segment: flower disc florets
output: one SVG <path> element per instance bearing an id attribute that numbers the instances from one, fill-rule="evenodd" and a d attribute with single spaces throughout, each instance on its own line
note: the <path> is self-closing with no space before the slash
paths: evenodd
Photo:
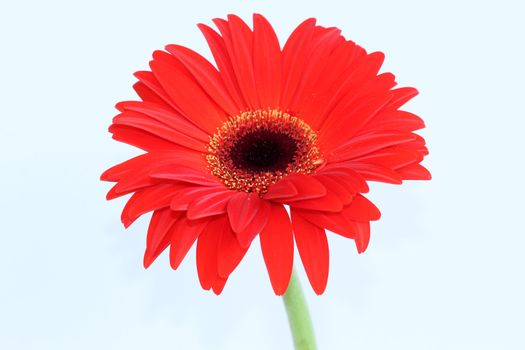
<path id="1" fill-rule="evenodd" d="M 278 181 L 284 176 L 293 173 L 311 174 L 323 161 L 316 143 L 317 133 L 304 121 L 287 113 L 274 109 L 243 112 L 237 116 L 229 118 L 217 131 L 211 138 L 206 157 L 212 174 L 219 178 L 226 186 L 233 190 L 248 192 L 255 192 L 261 196 L 268 190 L 269 186 Z"/>

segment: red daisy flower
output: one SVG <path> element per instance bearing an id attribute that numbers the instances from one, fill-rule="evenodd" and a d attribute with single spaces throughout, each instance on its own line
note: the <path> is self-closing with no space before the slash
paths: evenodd
<path id="1" fill-rule="evenodd" d="M 122 213 L 122 221 L 126 227 L 143 214 L 153 211 L 148 231 L 144 265 L 146 269 L 169 245 L 171 266 L 176 270 L 195 241 L 198 275 L 202 287 L 220 294 L 229 276 L 242 259 L 255 237 L 259 235 L 262 253 L 275 294 L 282 295 L 287 289 L 293 266 L 294 240 L 313 290 L 320 295 L 325 290 L 329 267 L 329 251 L 325 230 L 354 239 L 359 253 L 366 251 L 370 235 L 370 221 L 379 219 L 380 211 L 361 194 L 368 191 L 367 180 L 399 184 L 406 179 L 430 179 L 430 174 L 420 163 L 428 152 L 423 138 L 412 132 L 425 126 L 418 116 L 398 109 L 418 92 L 410 87 L 393 89 L 396 84 L 394 74 L 378 72 L 385 56 L 380 52 L 370 53 L 343 37 L 339 29 L 318 26 L 315 19 L 307 19 L 295 29 L 282 49 L 271 26 L 263 16 L 255 14 L 252 29 L 237 16 L 213 20 L 219 32 L 203 24 L 198 25 L 207 41 L 215 60 L 216 66 L 197 53 L 183 46 L 168 45 L 165 51 L 155 51 L 150 62 L 151 71 L 135 72 L 138 81 L 133 87 L 142 100 L 117 103 L 118 113 L 109 129 L 114 139 L 141 148 L 145 153 L 109 169 L 102 176 L 102 180 L 117 182 L 107 195 L 108 200 L 132 193 Z"/>

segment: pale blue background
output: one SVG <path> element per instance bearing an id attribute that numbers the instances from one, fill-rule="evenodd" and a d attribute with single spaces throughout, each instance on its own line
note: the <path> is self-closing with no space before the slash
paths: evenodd
<path id="1" fill-rule="evenodd" d="M 106 130 L 115 111 L 112 106 L 119 100 L 134 98 L 132 71 L 146 68 L 151 52 L 171 42 L 187 45 L 210 56 L 195 24 L 232 12 L 249 19 L 253 10 L 267 15 L 283 40 L 298 23 L 308 16 L 316 16 L 322 25 L 340 27 L 345 35 L 370 50 L 383 50 L 387 56 L 384 69 L 396 73 L 400 84 L 417 86 L 422 93 L 406 107 L 424 117 L 428 127 L 422 134 L 427 138 L 432 155 L 425 162 L 435 176 L 431 182 L 408 183 L 404 186 L 374 185 L 370 196 L 383 212 L 382 220 L 374 224 L 370 249 L 359 257 L 352 242 L 331 235 L 331 267 L 328 289 L 321 298 L 306 289 L 321 349 L 524 349 L 525 304 L 524 155 L 525 8 L 522 1 L 447 1 L 431 2 L 383 1 L 254 2 L 208 1 L 87 1 L 83 4 L 70 1 L 2 1 L 0 7 L 0 145 L 1 149 L 0 194 L 0 349 L 291 349 L 291 340 L 281 300 L 273 295 L 258 246 L 254 245 L 219 297 L 199 289 L 193 250 L 177 272 L 172 271 L 164 254 L 147 272 L 141 267 L 148 216 L 125 232 L 118 220 L 124 201 L 104 202 L 104 196 L 110 185 L 97 180 L 102 170 L 137 153 L 130 147 L 113 142 Z"/>

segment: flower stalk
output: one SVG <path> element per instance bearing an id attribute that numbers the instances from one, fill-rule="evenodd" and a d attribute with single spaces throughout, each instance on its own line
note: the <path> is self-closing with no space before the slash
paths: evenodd
<path id="1" fill-rule="evenodd" d="M 294 267 L 290 282 L 287 290 L 283 297 L 283 299 L 293 339 L 295 350 L 315 350 L 317 349 L 313 327 L 306 302 L 296 269 Z"/>

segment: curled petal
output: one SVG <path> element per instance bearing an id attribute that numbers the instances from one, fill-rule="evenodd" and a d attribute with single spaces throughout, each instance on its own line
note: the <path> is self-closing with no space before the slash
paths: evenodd
<path id="1" fill-rule="evenodd" d="M 248 247 L 256 236 L 258 234 L 264 229 L 268 221 L 271 210 L 271 203 L 263 199 L 256 215 L 249 225 L 242 231 L 236 234 L 240 245 L 244 247 Z"/>
<path id="2" fill-rule="evenodd" d="M 263 200 L 260 199 L 258 195 L 254 193 L 238 192 L 232 196 L 228 204 L 228 215 L 233 231 L 237 233 L 242 232 L 252 221 L 256 216 Z"/>
<path id="3" fill-rule="evenodd" d="M 265 196 L 264 198 L 276 201 L 287 201 L 285 202 L 304 200 L 319 198 L 325 196 L 327 193 L 326 189 L 323 184 L 311 176 L 300 174 L 293 174 L 284 178 L 274 186 L 280 185 L 279 192 L 272 191 L 270 187 L 269 195 Z M 277 193 L 283 193 L 286 185 L 289 188 L 288 193 L 292 193 L 294 188 L 297 192 L 296 194 L 289 196 L 278 196 Z M 284 182 L 284 184 L 280 183 Z"/>

